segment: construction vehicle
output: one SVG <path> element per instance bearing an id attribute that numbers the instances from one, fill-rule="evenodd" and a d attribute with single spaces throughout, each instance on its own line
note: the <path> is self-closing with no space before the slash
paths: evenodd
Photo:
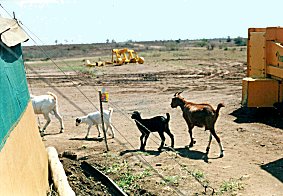
<path id="1" fill-rule="evenodd" d="M 122 64 L 135 63 L 143 64 L 144 62 L 144 58 L 138 56 L 137 52 L 134 51 L 134 50 L 126 48 L 122 48 L 124 49 L 112 49 L 112 57 L 111 61 L 106 61 L 104 62 L 100 61 L 93 63 L 92 63 L 88 60 L 87 59 L 85 65 L 90 67 L 97 66 L 103 66 L 107 64 L 122 65 Z"/>
<path id="2" fill-rule="evenodd" d="M 112 62 L 119 65 L 126 64 L 130 62 L 130 61 L 127 56 L 126 53 L 128 49 L 126 48 L 122 49 L 112 49 Z M 114 60 L 114 53 L 116 56 L 116 60 Z"/>
<path id="3" fill-rule="evenodd" d="M 249 28 L 248 32 L 247 55 L 247 77 L 243 78 L 242 83 L 242 105 L 248 107 L 273 107 L 274 103 L 281 103 L 283 100 L 283 86 L 282 82 L 283 78 L 283 27 L 268 27 L 266 28 Z"/>
<path id="4" fill-rule="evenodd" d="M 143 57 L 139 57 L 137 53 L 133 50 L 127 49 L 129 48 L 126 48 L 122 49 L 112 49 L 112 62 L 115 64 L 120 65 L 130 63 L 137 63 L 142 64 L 144 63 L 144 59 Z M 114 60 L 114 55 L 117 58 L 115 59 Z"/>
<path id="5" fill-rule="evenodd" d="M 130 61 L 130 63 L 137 63 L 142 64 L 144 63 L 144 59 L 143 57 L 139 57 L 137 53 L 138 52 L 136 52 L 133 50 L 127 49 L 128 54 L 128 58 Z"/>

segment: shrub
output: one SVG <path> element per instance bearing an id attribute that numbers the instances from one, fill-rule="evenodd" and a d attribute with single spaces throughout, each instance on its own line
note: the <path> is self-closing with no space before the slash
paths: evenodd
<path id="1" fill-rule="evenodd" d="M 235 45 L 240 46 L 246 46 L 246 40 L 244 38 L 238 37 L 234 39 L 234 41 Z"/>

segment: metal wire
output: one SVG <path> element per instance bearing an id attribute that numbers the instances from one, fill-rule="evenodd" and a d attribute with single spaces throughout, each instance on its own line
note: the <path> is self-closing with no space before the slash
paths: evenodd
<path id="1" fill-rule="evenodd" d="M 88 101 L 97 111 L 98 109 L 91 101 L 85 93 L 80 89 L 78 87 L 74 82 L 73 79 L 64 72 L 53 59 L 50 58 L 50 57 L 41 46 L 39 46 L 35 40 L 30 36 L 28 32 L 26 32 L 24 28 L 22 28 L 25 32 L 31 39 L 40 49 L 46 57 L 50 59 L 55 66 L 70 80 L 75 87 Z M 204 187 L 205 191 L 209 188 L 213 190 L 212 194 L 216 193 L 215 192 L 214 188 L 207 184 L 202 183 L 195 175 L 185 167 L 180 162 L 175 159 L 173 159 L 179 166 L 187 171 L 190 175 L 194 177 L 197 182 L 198 182 Z M 138 156 L 134 154 L 133 155 L 135 156 L 139 159 L 143 161 L 148 166 L 158 174 L 160 178 L 162 178 L 166 183 L 165 177 L 164 177 L 155 169 L 151 165 L 142 155 Z M 129 118 L 127 114 L 126 116 L 125 114 L 119 106 L 113 103 L 109 102 L 109 104 L 116 108 L 122 114 L 129 120 L 133 123 L 135 122 Z M 114 128 L 129 145 L 134 149 L 136 149 L 134 147 L 118 129 L 113 125 Z M 171 187 L 176 193 L 180 195 L 184 195 L 180 190 L 175 187 L 171 186 L 168 182 L 167 185 Z M 179 153 L 173 148 L 172 148 L 165 143 L 164 145 L 177 154 Z M 138 123 L 151 133 L 153 131 L 151 131 L 141 123 L 140 122 L 136 120 L 137 124 Z M 20 22 L 23 26 L 29 30 L 34 36 L 42 42 L 37 36 L 33 33 L 21 22 Z M 63 62 L 70 68 L 77 73 L 79 73 L 75 70 L 69 65 L 64 61 Z M 116 138 L 114 139 L 123 145 L 121 141 Z M 162 140 L 158 136 L 154 136 L 160 141 Z M 0 3 L 1 7 L 11 16 L 3 7 Z M 63 95 L 60 90 L 55 90 L 58 92 Z M 96 89 L 93 85 L 92 87 L 98 92 L 97 87 Z M 36 71 L 30 67 L 28 68 L 32 70 L 32 71 Z M 51 86 L 52 85 L 47 82 L 45 80 L 45 82 Z M 153 141 L 157 144 L 158 144 L 154 139 Z M 167 150 L 164 152 L 168 154 Z M 82 81 L 87 82 L 86 80 L 82 80 Z M 41 78 L 39 79 L 46 80 L 42 78 Z M 52 87 L 55 88 L 57 87 Z M 77 104 L 72 104 L 75 105 Z"/>

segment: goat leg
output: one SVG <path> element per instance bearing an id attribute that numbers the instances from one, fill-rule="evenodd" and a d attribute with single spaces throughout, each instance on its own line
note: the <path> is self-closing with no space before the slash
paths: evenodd
<path id="1" fill-rule="evenodd" d="M 145 151 L 145 145 L 143 141 L 143 139 L 145 136 L 145 134 L 143 134 L 140 136 L 140 140 L 141 144 L 140 149 L 141 151 Z"/>
<path id="2" fill-rule="evenodd" d="M 43 128 L 41 132 L 43 132 L 44 134 L 45 130 L 51 121 L 51 120 L 49 116 L 49 114 L 44 114 L 44 117 L 47 121 Z"/>
<path id="3" fill-rule="evenodd" d="M 64 131 L 64 125 L 62 116 L 60 116 L 60 114 L 55 110 L 53 110 L 54 112 L 55 117 L 59 120 L 61 128 L 60 131 L 60 133 L 63 133 Z"/>
<path id="4" fill-rule="evenodd" d="M 206 154 L 208 154 L 210 149 L 210 146 L 212 138 L 212 134 L 210 132 L 208 145 L 206 149 Z"/>
<path id="5" fill-rule="evenodd" d="M 147 140 L 149 136 L 149 134 L 146 134 L 145 136 L 143 148 L 145 152 L 145 148 Z"/>
<path id="6" fill-rule="evenodd" d="M 88 138 L 91 126 L 90 124 L 88 127 L 87 133 L 85 137 L 86 140 Z"/>
<path id="7" fill-rule="evenodd" d="M 174 135 L 170 132 L 169 128 L 167 132 L 166 130 L 166 132 L 169 136 L 171 140 L 171 147 L 174 148 Z"/>
<path id="8" fill-rule="evenodd" d="M 98 137 L 102 136 L 101 135 L 101 133 L 98 125 L 96 125 L 96 127 L 98 131 Z M 107 133 L 107 130 L 106 131 Z"/>
<path id="9" fill-rule="evenodd" d="M 159 148 L 158 149 L 159 153 L 161 151 L 164 146 L 165 138 L 164 133 L 162 132 L 158 132 L 161 138 L 161 143 Z"/>
<path id="10" fill-rule="evenodd" d="M 115 136 L 114 129 L 112 125 L 110 123 L 109 126 L 112 134 L 112 138 L 116 137 Z"/>
<path id="11" fill-rule="evenodd" d="M 114 134 L 112 125 L 110 124 L 106 124 L 106 134 L 107 132 L 110 137 L 111 134 L 112 138 L 114 138 Z M 112 134 L 108 133 L 108 132 L 109 127 L 110 127 L 111 133 Z"/>
<path id="12" fill-rule="evenodd" d="M 189 133 L 191 141 L 189 145 L 189 147 L 193 147 L 193 146 L 196 142 L 192 136 L 192 129 L 194 128 L 189 126 Z"/>
<path id="13" fill-rule="evenodd" d="M 145 151 L 145 148 L 147 140 L 149 136 L 148 134 L 143 134 L 141 137 L 141 146 L 140 150 L 143 151 Z M 143 140 L 144 137 L 144 142 Z"/>
<path id="14" fill-rule="evenodd" d="M 212 128 L 211 133 L 214 137 L 218 143 L 220 148 L 220 156 L 218 157 L 222 158 L 224 156 L 224 152 L 220 139 L 217 135 L 214 129 L 213 130 Z"/>

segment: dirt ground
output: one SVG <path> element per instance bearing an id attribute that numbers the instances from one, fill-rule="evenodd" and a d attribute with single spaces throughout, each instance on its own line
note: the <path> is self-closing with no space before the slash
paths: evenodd
<path id="1" fill-rule="evenodd" d="M 218 58 L 213 55 L 206 59 L 200 59 L 196 57 L 171 58 L 156 60 L 152 60 L 148 57 L 144 65 L 132 64 L 118 66 L 108 65 L 101 67 L 90 68 L 94 75 L 85 74 L 69 71 L 61 72 L 56 67 L 27 65 L 27 72 L 31 93 L 36 95 L 43 94 L 49 91 L 53 92 L 58 96 L 60 113 L 64 118 L 65 130 L 64 134 L 59 134 L 59 122 L 52 115 L 52 121 L 47 129 L 44 142 L 46 146 L 54 146 L 60 154 L 67 151 L 77 154 L 77 160 L 72 160 L 68 158 L 61 158 L 63 164 L 70 183 L 77 195 L 108 195 L 107 190 L 95 178 L 88 175 L 80 168 L 80 161 L 86 161 L 104 171 L 114 180 L 118 180 L 120 175 L 130 172 L 136 175 L 143 174 L 140 178 L 130 182 L 131 187 L 125 188 L 128 195 L 210 195 L 214 194 L 225 195 L 250 195 L 254 196 L 283 195 L 283 126 L 282 117 L 278 116 L 274 110 L 257 110 L 247 111 L 241 107 L 241 83 L 246 71 L 246 59 L 238 60 L 226 58 Z M 183 91 L 182 95 L 188 100 L 198 103 L 209 103 L 215 108 L 220 101 L 225 104 L 216 123 L 216 130 L 223 143 L 225 154 L 223 158 L 219 158 L 219 148 L 214 138 L 207 158 L 205 154 L 209 133 L 202 128 L 193 128 L 193 135 L 197 143 L 188 150 L 189 136 L 186 124 L 182 116 L 180 108 L 172 109 L 170 103 L 174 93 Z M 145 153 L 139 152 L 140 134 L 134 122 L 130 117 L 134 110 L 140 111 L 144 118 L 163 115 L 167 112 L 171 114 L 170 128 L 175 137 L 175 146 L 174 151 L 166 149 L 160 153 L 157 149 L 160 143 L 159 135 L 154 134 L 150 135 Z M 94 126 L 91 130 L 90 139 L 84 139 L 87 129 L 86 125 L 75 126 L 75 118 L 99 109 L 98 92 L 104 86 L 109 94 L 109 103 L 103 103 L 104 108 L 113 107 L 112 123 L 115 128 L 115 138 L 107 137 L 109 152 L 105 152 L 106 148 L 103 140 L 97 139 L 98 132 Z M 40 115 L 38 119 L 42 127 L 45 121 Z M 166 144 L 170 146 L 170 138 L 166 135 Z M 115 163 L 119 163 L 121 167 L 114 169 Z"/>

